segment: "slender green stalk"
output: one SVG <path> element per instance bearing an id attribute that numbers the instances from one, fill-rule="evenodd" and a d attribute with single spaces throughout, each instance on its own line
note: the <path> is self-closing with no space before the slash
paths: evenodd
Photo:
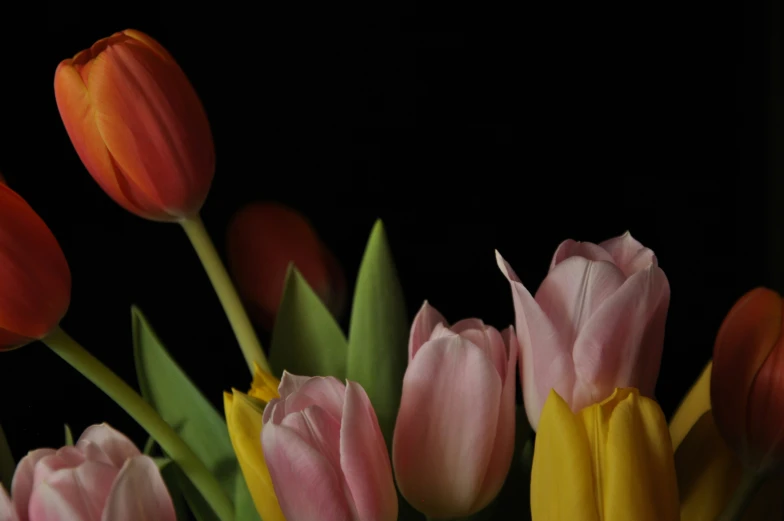
<path id="1" fill-rule="evenodd" d="M 229 320 L 251 373 L 253 374 L 255 361 L 265 372 L 271 370 L 255 331 L 229 275 L 204 226 L 200 216 L 196 215 L 180 222 L 193 246 L 213 286 Z"/>
<path id="2" fill-rule="evenodd" d="M 120 378 L 61 329 L 57 328 L 42 340 L 46 345 L 103 391 L 119 405 L 150 434 L 173 461 L 181 468 L 217 515 L 223 521 L 234 521 L 234 507 L 211 472 L 191 449 L 168 424 L 160 416 L 150 404 Z"/>
<path id="3" fill-rule="evenodd" d="M 758 490 L 764 481 L 764 476 L 752 471 L 745 471 L 738 485 L 729 502 L 716 520 L 717 521 L 741 521 L 748 506 Z"/>

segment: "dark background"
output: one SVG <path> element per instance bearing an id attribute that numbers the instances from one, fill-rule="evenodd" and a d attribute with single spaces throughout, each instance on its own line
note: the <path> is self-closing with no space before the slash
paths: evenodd
<path id="1" fill-rule="evenodd" d="M 173 53 L 202 97 L 212 125 L 218 157 L 216 177 L 202 216 L 222 253 L 225 229 L 233 212 L 251 200 L 272 199 L 286 203 L 308 215 L 353 282 L 372 223 L 379 216 L 386 225 L 412 317 L 426 297 L 451 320 L 476 315 L 501 328 L 513 322 L 512 294 L 495 264 L 493 249 L 500 250 L 531 290 L 542 281 L 557 243 L 567 238 L 597 242 L 628 230 L 656 253 L 673 287 L 667 335 L 657 394 L 668 416 L 709 358 L 716 329 L 736 298 L 759 284 L 783 290 L 781 183 L 773 141 L 771 86 L 780 65 L 772 66 L 771 3 L 628 3 L 615 7 L 528 3 L 520 10 L 360 6 L 219 2 L 184 8 L 171 3 L 136 1 L 115 9 L 105 3 L 48 3 L 47 24 L 4 52 L 6 67 L 2 81 L 0 170 L 48 223 L 63 247 L 73 274 L 73 300 L 62 327 L 129 382 L 136 382 L 131 348 L 130 305 L 139 304 L 178 361 L 218 407 L 223 389 L 247 387 L 248 375 L 229 325 L 198 261 L 179 226 L 146 222 L 115 205 L 84 170 L 59 119 L 51 86 L 56 65 L 104 36 L 131 26 L 151 34 Z M 107 421 L 144 443 L 144 432 L 96 388 L 39 343 L 0 356 L 0 419 L 16 457 L 39 445 L 62 445 L 62 425 L 69 422 L 77 436 L 88 424 Z"/>

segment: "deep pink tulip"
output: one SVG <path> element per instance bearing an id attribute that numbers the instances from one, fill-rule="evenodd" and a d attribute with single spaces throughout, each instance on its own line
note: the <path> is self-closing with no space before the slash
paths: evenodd
<path id="1" fill-rule="evenodd" d="M 496 497 L 508 473 L 514 448 L 515 428 L 515 388 L 518 343 L 512 327 L 501 333 L 477 319 L 462 320 L 450 327 L 442 315 L 425 301 L 412 326 L 409 345 L 409 365 L 404 377 L 402 396 L 393 439 L 393 458 L 395 475 L 402 494 L 417 509 L 433 518 L 451 518 L 467 516 L 482 509 Z"/>
<path id="2" fill-rule="evenodd" d="M 262 444 L 264 455 L 281 509 L 288 521 L 397 521 L 398 506 L 388 453 L 374 410 L 365 391 L 358 383 L 350 381 L 345 385 L 332 377 L 303 377 L 284 372 L 279 388 L 280 398 L 270 401 L 263 414 Z"/>
<path id="3" fill-rule="evenodd" d="M 74 446 L 68 446 L 58 449 L 40 449 L 32 451 L 20 461 L 12 481 L 12 500 L 0 486 L 0 521 L 176 521 L 173 503 L 155 462 L 150 457 L 142 455 L 135 445 L 122 434 L 105 424 L 88 427 Z"/>
<path id="4" fill-rule="evenodd" d="M 652 397 L 660 365 L 666 319 L 670 297 L 669 283 L 653 252 L 627 234 L 596 244 L 566 240 L 556 250 L 548 274 L 533 297 L 521 282 L 508 263 L 496 252 L 499 267 L 511 284 L 515 308 L 517 333 L 522 352 L 520 372 L 527 415 L 532 426 L 536 429 L 543 404 L 552 388 L 576 411 L 609 397 L 616 388 L 635 387 L 645 396 Z"/>

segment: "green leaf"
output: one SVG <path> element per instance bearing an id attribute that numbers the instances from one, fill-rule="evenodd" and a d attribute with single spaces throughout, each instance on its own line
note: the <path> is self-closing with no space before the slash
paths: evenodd
<path id="1" fill-rule="evenodd" d="M 11 484 L 16 465 L 9 446 L 4 431 L 0 425 L 0 481 L 7 491 L 11 490 Z"/>
<path id="2" fill-rule="evenodd" d="M 359 382 L 367 392 L 374 407 L 387 443 L 391 448 L 391 437 L 400 401 L 403 375 L 407 364 L 407 348 L 409 324 L 402 291 L 382 222 L 378 220 L 372 230 L 359 271 L 352 308 L 349 336 L 347 378 Z"/>
<path id="3" fill-rule="evenodd" d="M 345 336 L 329 311 L 296 268 L 290 263 L 286 278 L 283 295 L 272 334 L 270 352 L 270 364 L 278 377 L 285 370 L 294 374 L 313 376 L 333 376 L 341 380 L 346 378 L 346 368 L 347 342 Z"/>
<path id="4" fill-rule="evenodd" d="M 235 508 L 236 510 L 235 521 L 262 521 L 260 516 L 256 509 L 256 508 L 249 490 L 244 479 L 237 482 L 237 489 L 235 499 Z"/>
<path id="5" fill-rule="evenodd" d="M 175 430 L 212 472 L 230 497 L 234 496 L 237 478 L 243 479 L 232 447 L 227 427 L 223 418 L 190 380 L 168 353 L 139 309 L 133 306 L 132 317 L 135 361 L 140 387 L 144 397 Z M 217 518 L 196 489 L 184 475 L 179 480 L 184 495 L 199 521 L 210 521 Z"/>
<path id="6" fill-rule="evenodd" d="M 153 459 L 158 467 L 159 470 L 163 470 L 166 466 L 172 463 L 172 459 L 165 457 L 155 457 Z"/>
<path id="7" fill-rule="evenodd" d="M 163 479 L 172 498 L 177 521 L 188 521 L 192 518 L 189 516 L 190 510 L 182 492 L 182 482 L 186 482 L 190 483 L 188 479 L 176 463 L 171 462 L 168 458 L 163 458 L 171 463 L 159 467 Z"/>
<path id="8" fill-rule="evenodd" d="M 74 440 L 72 432 L 68 424 L 64 424 L 65 440 L 65 445 L 68 446 L 73 446 L 74 444 Z"/>
<path id="9" fill-rule="evenodd" d="M 148 455 L 148 456 L 152 454 L 152 452 L 156 445 L 156 443 L 155 439 L 151 436 L 149 436 L 145 444 L 142 452 L 144 455 Z"/>

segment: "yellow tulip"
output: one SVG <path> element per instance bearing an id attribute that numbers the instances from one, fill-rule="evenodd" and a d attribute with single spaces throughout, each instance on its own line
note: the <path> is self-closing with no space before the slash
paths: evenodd
<path id="1" fill-rule="evenodd" d="M 261 442 L 263 407 L 264 403 L 278 396 L 277 386 L 279 382 L 276 378 L 260 369 L 256 363 L 252 387 L 247 395 L 233 388 L 232 393 L 224 393 L 224 407 L 227 424 L 232 444 L 258 513 L 264 521 L 286 521 L 281 511 L 264 457 Z"/>
<path id="2" fill-rule="evenodd" d="M 678 521 L 678 496 L 671 442 L 664 416 L 657 402 L 640 395 L 638 389 L 616 389 L 604 402 L 586 407 L 576 414 L 555 391 L 551 391 L 542 411 L 535 446 L 531 479 L 531 509 L 533 521 Z"/>

